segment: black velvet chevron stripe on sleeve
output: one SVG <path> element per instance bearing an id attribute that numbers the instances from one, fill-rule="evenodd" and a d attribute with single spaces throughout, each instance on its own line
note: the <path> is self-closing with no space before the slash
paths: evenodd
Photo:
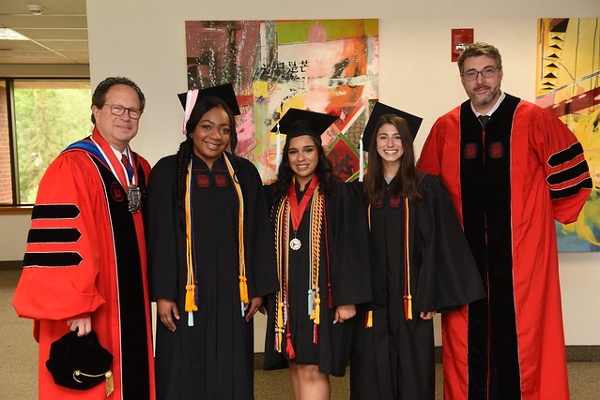
<path id="1" fill-rule="evenodd" d="M 547 178 L 548 184 L 553 185 L 558 185 L 588 173 L 589 171 L 588 165 L 586 161 L 582 160 L 581 162 L 571 167 L 556 173 L 550 174 Z"/>
<path id="2" fill-rule="evenodd" d="M 576 194 L 582 189 L 592 188 L 592 180 L 589 176 L 587 178 L 579 182 L 575 185 L 560 189 L 550 189 L 550 197 L 554 200 L 565 198 Z"/>
<path id="3" fill-rule="evenodd" d="M 38 204 L 34 206 L 32 213 L 32 220 L 39 219 L 72 219 L 77 217 L 80 213 L 79 208 L 74 204 Z"/>
<path id="4" fill-rule="evenodd" d="M 82 260 L 81 255 L 75 252 L 49 252 L 39 253 L 29 252 L 24 255 L 23 267 L 39 266 L 44 267 L 60 267 L 77 266 Z"/>
<path id="5" fill-rule="evenodd" d="M 82 236 L 80 231 L 75 228 L 32 228 L 29 232 L 27 240 L 28 243 L 74 243 Z"/>
<path id="6" fill-rule="evenodd" d="M 562 164 L 570 161 L 579 156 L 583 155 L 584 151 L 582 146 L 580 142 L 576 142 L 568 148 L 561 151 L 550 156 L 547 162 L 550 167 L 556 167 Z"/>

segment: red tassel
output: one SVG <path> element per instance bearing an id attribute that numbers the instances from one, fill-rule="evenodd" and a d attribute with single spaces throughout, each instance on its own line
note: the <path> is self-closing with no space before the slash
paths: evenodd
<path id="1" fill-rule="evenodd" d="M 403 296 L 404 310 L 405 320 L 409 321 L 408 320 L 408 300 L 406 296 Z"/>
<path id="2" fill-rule="evenodd" d="M 285 336 L 287 337 L 286 346 L 286 350 L 290 361 L 291 360 L 296 358 L 295 351 L 292 344 L 291 339 L 291 333 L 289 333 Z"/>
<path id="3" fill-rule="evenodd" d="M 314 324 L 313 327 L 313 342 L 314 344 L 318 344 L 318 325 Z"/>

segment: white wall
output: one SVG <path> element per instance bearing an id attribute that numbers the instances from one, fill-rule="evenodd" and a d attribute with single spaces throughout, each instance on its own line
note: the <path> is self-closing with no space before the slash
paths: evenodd
<path id="1" fill-rule="evenodd" d="M 462 0 L 382 0 L 337 2 L 318 0 L 307 0 L 294 4 L 271 0 L 237 1 L 227 0 L 208 3 L 191 0 L 101 1 L 87 0 L 92 88 L 106 76 L 119 75 L 127 76 L 139 84 L 149 100 L 141 124 L 140 133 L 133 143 L 134 148 L 153 163 L 166 154 L 175 152 L 180 141 L 182 111 L 175 94 L 186 90 L 185 34 L 184 21 L 189 20 L 319 19 L 378 18 L 380 31 L 380 98 L 383 102 L 411 111 L 425 118 L 415 145 L 419 152 L 426 134 L 436 118 L 466 98 L 458 77 L 456 64 L 450 61 L 450 34 L 452 28 L 474 28 L 475 39 L 493 43 L 502 52 L 504 73 L 503 90 L 534 102 L 537 30 L 537 19 L 548 17 L 600 17 L 599 0 L 571 0 L 566 8 L 563 0 L 508 0 L 494 5 Z M 600 345 L 600 253 L 561 254 L 561 271 L 567 345 Z M 21 227 L 6 227 L 17 220 L 0 217 L 0 259 L 20 259 L 26 236 L 10 238 L 11 234 L 23 231 Z M 7 248 L 2 240 L 5 235 L 10 240 Z"/>

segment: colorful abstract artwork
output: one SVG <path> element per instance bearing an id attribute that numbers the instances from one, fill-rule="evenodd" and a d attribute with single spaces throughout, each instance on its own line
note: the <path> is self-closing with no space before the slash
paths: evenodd
<path id="1" fill-rule="evenodd" d="M 574 132 L 583 145 L 594 184 L 594 188 L 577 221 L 568 225 L 557 224 L 557 232 L 560 251 L 600 251 L 600 19 L 590 18 L 548 18 L 538 20 L 538 71 L 536 103 L 551 110 Z"/>
<path id="2" fill-rule="evenodd" d="M 369 100 L 378 99 L 379 55 L 378 19 L 353 19 L 349 20 L 191 21 L 186 21 L 187 73 L 189 89 L 204 88 L 226 83 L 233 83 L 242 114 L 239 118 L 237 129 L 239 142 L 235 153 L 252 161 L 257 167 L 265 184 L 276 179 L 276 158 L 283 145 L 284 136 L 269 132 L 290 107 L 337 115 L 339 118 L 322 137 L 323 143 L 337 170 L 352 180 L 358 171 L 359 159 L 357 147 L 369 107 Z"/>

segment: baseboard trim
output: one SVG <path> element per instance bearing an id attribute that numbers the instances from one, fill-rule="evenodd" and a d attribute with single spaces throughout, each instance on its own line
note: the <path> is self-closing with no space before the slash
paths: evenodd
<path id="1" fill-rule="evenodd" d="M 567 362 L 600 362 L 600 346 L 566 346 Z M 254 354 L 254 363 L 255 369 L 262 369 L 264 358 L 264 352 L 259 352 Z M 436 346 L 435 351 L 435 355 L 436 363 L 442 363 L 442 354 L 441 347 Z"/>
<path id="2" fill-rule="evenodd" d="M 13 260 L 11 261 L 0 261 L 0 270 L 18 270 L 22 268 L 23 262 L 22 260 Z"/>

